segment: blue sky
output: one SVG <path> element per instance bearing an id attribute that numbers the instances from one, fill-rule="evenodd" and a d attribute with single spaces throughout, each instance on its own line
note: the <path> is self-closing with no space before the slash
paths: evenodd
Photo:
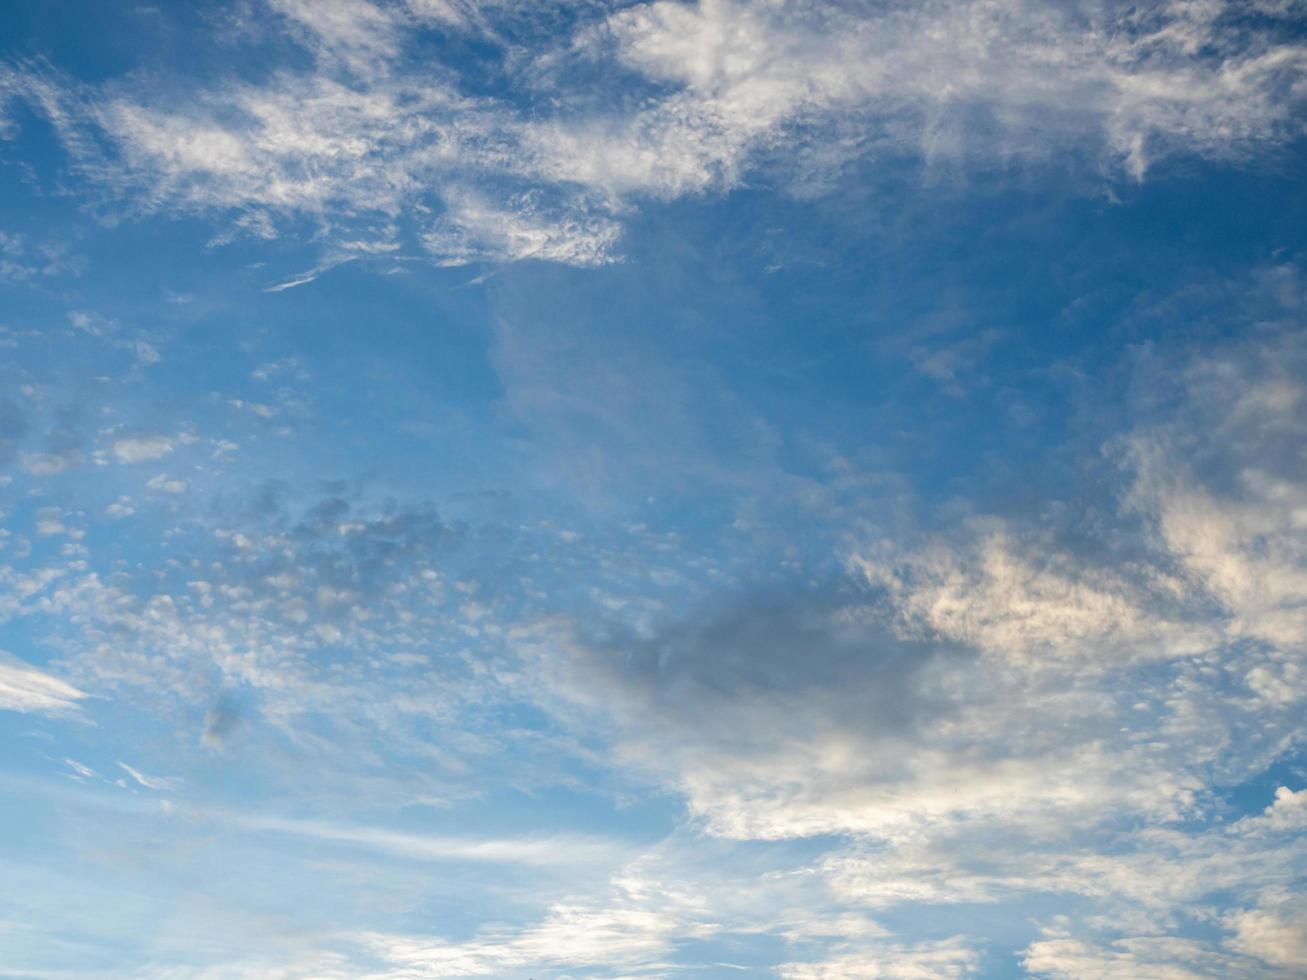
<path id="1" fill-rule="evenodd" d="M 1307 970 L 1307 181 L 1307 9 L 1297 0 L 1034 4 L 1008 0 L 907 4 L 763 2 L 513 4 L 499 0 L 263 0 L 160 4 L 8 3 L 0 25 L 0 976 L 175 978 L 629 978 L 1295 977 Z"/>

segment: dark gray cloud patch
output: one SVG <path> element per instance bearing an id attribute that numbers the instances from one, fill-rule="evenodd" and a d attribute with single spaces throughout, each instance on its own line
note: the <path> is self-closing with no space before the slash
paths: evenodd
<path id="1" fill-rule="evenodd" d="M 704 818 L 714 832 L 732 836 L 773 838 L 850 831 L 865 826 L 881 799 L 892 797 L 919 764 L 985 765 L 994 746 L 986 746 L 971 760 L 949 733 L 975 728 L 975 719 L 1011 693 L 986 676 L 974 651 L 946 643 L 901 638 L 888 630 L 857 591 L 841 585 L 824 590 L 745 594 L 647 629 L 608 625 L 592 626 L 546 640 L 541 681 L 561 718 L 576 720 L 575 711 L 605 719 L 610 727 L 614 759 L 667 782 L 685 795 L 691 815 Z"/>
<path id="2" fill-rule="evenodd" d="M 220 748 L 224 746 L 243 723 L 245 713 L 237 698 L 228 692 L 220 695 L 205 716 L 202 743 L 211 748 Z"/>
<path id="3" fill-rule="evenodd" d="M 580 642 L 579 653 L 585 672 L 616 695 L 612 703 L 642 707 L 637 715 L 706 723 L 743 705 L 788 704 L 799 712 L 816 702 L 827 723 L 868 731 L 908 731 L 947 708 L 948 699 L 936 676 L 940 671 L 958 667 L 969 659 L 960 649 L 898 638 L 870 620 L 862 609 L 826 598 L 765 593 L 739 596 L 643 633 L 615 626 L 597 630 Z"/>

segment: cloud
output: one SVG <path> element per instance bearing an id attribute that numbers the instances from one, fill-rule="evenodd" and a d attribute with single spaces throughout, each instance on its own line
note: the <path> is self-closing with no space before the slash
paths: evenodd
<path id="1" fill-rule="evenodd" d="M 634 634 L 618 630 L 606 636 L 549 632 L 531 637 L 529 649 L 540 660 L 536 683 L 557 694 L 565 718 L 571 704 L 613 722 L 622 761 L 668 776 L 715 832 L 730 836 L 779 838 L 866 828 L 894 818 L 892 809 L 878 810 L 876 801 L 897 795 L 906 752 L 931 728 L 960 710 L 951 690 L 971 666 L 961 651 L 902 641 L 860 618 L 856 606 L 834 604 L 820 596 L 810 599 L 765 595 L 745 597 L 689 619 Z"/>
<path id="2" fill-rule="evenodd" d="M 1198 980 L 1215 975 L 1230 977 L 1254 977 L 1260 972 L 1249 964 L 1211 950 L 1201 942 L 1169 937 L 1140 936 L 1116 940 L 1108 944 L 1096 944 L 1077 939 L 1053 938 L 1036 941 L 1026 951 L 1021 965 L 1033 975 L 1058 980 L 1107 979 L 1126 975 L 1154 980 Z"/>
<path id="3" fill-rule="evenodd" d="M 1300 380 L 1306 359 L 1301 342 L 1286 337 L 1259 349 L 1230 349 L 1190 368 L 1186 381 L 1188 411 L 1170 425 L 1133 437 L 1126 447 L 1138 477 L 1131 503 L 1149 519 L 1161 542 L 1193 583 L 1227 612 L 1229 633 L 1282 648 L 1294 647 L 1307 628 L 1307 570 L 1307 525 L 1307 476 L 1299 455 L 1291 449 L 1307 436 L 1300 405 L 1307 403 L 1307 389 Z M 1265 667 L 1262 693 L 1270 700 L 1301 696 L 1302 684 L 1291 661 Z M 1215 437 L 1205 447 L 1197 440 L 1206 431 Z"/>
<path id="4" fill-rule="evenodd" d="M 80 272 L 81 263 L 69 254 L 68 248 L 61 244 L 47 242 L 38 244 L 29 243 L 23 235 L 0 231 L 0 283 L 30 283 L 44 278 Z M 0 112 L 4 109 L 6 90 L 5 79 L 0 76 Z M 0 115 L 0 133 L 4 133 L 4 117 Z"/>
<path id="5" fill-rule="evenodd" d="M 186 492 L 189 485 L 187 481 L 183 479 L 170 477 L 166 474 L 158 474 L 148 480 L 146 485 L 150 489 L 170 494 L 180 494 Z"/>
<path id="6" fill-rule="evenodd" d="M 499 658 L 499 597 L 483 590 L 474 603 L 452 586 L 484 561 L 504 569 L 522 566 L 512 549 L 517 537 L 498 528 L 479 530 L 441 520 L 426 507 L 373 510 L 337 497 L 315 498 L 294 510 L 274 495 L 247 501 L 226 523 L 211 527 L 201 515 L 180 516 L 175 542 L 204 561 L 165 563 L 161 577 L 152 569 L 97 569 L 80 560 L 20 573 L 0 565 L 1 613 L 24 618 L 65 656 L 77 686 L 180 714 L 194 733 L 193 745 L 273 765 L 289 751 L 299 762 L 278 776 L 284 784 L 305 784 L 314 793 L 355 793 L 342 787 L 363 784 L 380 799 L 463 798 L 478 783 L 501 777 L 529 785 L 555 765 L 538 745 L 523 747 L 504 762 L 506 747 L 527 734 L 499 731 L 495 715 L 477 707 L 505 697 L 500 682 L 485 669 Z M 531 547 L 528 565 L 536 575 L 555 558 L 546 547 Z M 409 758 L 411 768 L 378 767 L 378 756 Z M 474 642 L 482 653 L 475 663 L 464 653 Z M 559 549 L 551 529 L 541 543 Z"/>
<path id="7" fill-rule="evenodd" d="M 99 778 L 97 773 L 92 769 L 77 761 L 66 757 L 63 762 L 79 777 L 84 779 L 89 778 Z"/>
<path id="8" fill-rule="evenodd" d="M 943 901 L 950 895 L 991 901 L 1005 889 L 1063 888 L 1062 872 L 1022 876 L 1018 847 L 1006 874 L 966 876 L 931 850 L 913 859 L 912 842 L 991 834 L 1022 841 L 1101 831 L 1127 814 L 1154 826 L 1204 816 L 1214 794 L 1261 771 L 1301 739 L 1304 577 L 1302 436 L 1296 378 L 1301 376 L 1301 346 L 1289 330 L 1189 356 L 1176 392 L 1103 449 L 1126 477 L 1120 494 L 1092 503 L 1096 525 L 1113 530 L 1090 542 L 1040 515 L 1025 519 L 971 518 L 925 535 L 851 544 L 846 578 L 670 612 L 655 604 L 577 623 L 549 619 L 514 634 L 529 665 L 523 681 L 562 723 L 582 732 L 600 725 L 613 741 L 615 764 L 647 773 L 684 796 L 691 815 L 723 837 L 775 839 L 839 834 L 893 848 L 868 861 L 887 870 L 885 882 L 863 875 L 847 894 L 866 902 Z M 935 859 L 949 870 L 936 881 L 927 872 Z"/>
<path id="9" fill-rule="evenodd" d="M 546 260 L 581 266 L 603 265 L 611 259 L 622 226 L 608 214 L 587 207 L 583 199 L 544 205 L 539 193 L 522 193 L 493 204 L 488 195 L 457 189 L 446 194 L 446 210 L 421 239 L 440 264 L 458 265 L 476 261 Z"/>
<path id="10" fill-rule="evenodd" d="M 118 766 L 130 776 L 133 780 L 144 788 L 160 791 L 168 791 L 176 789 L 181 783 L 178 778 L 149 776 L 119 760 Z"/>
<path id="11" fill-rule="evenodd" d="M 1232 828 L 1237 834 L 1252 834 L 1307 829 L 1307 790 L 1294 791 L 1284 786 L 1277 788 L 1274 802 L 1267 807 L 1262 815 L 1243 818 Z"/>
<path id="12" fill-rule="evenodd" d="M 36 533 L 40 536 L 49 536 L 67 533 L 68 529 L 62 519 L 62 511 L 58 508 L 41 508 L 38 512 L 38 517 L 35 527 Z"/>
<path id="13" fill-rule="evenodd" d="M 45 714 L 56 716 L 73 714 L 79 710 L 78 702 L 88 696 L 73 686 L 38 669 L 4 652 L 0 652 L 0 710 Z"/>
<path id="14" fill-rule="evenodd" d="M 126 437 L 115 440 L 111 446 L 115 458 L 119 463 L 128 464 L 155 461 L 173 452 L 173 441 L 167 437 L 158 435 Z"/>
<path id="15" fill-rule="evenodd" d="M 359 846 L 392 854 L 411 860 L 429 861 L 520 864 L 530 866 L 579 865 L 612 858 L 616 851 L 610 841 L 561 834 L 551 837 L 491 839 L 448 837 L 399 832 L 377 828 L 347 826 L 316 820 L 244 815 L 231 815 L 232 822 L 248 832 L 283 834 L 309 838 L 317 841 Z"/>
<path id="16" fill-rule="evenodd" d="M 916 158 L 929 166 L 1061 157 L 1086 150 L 1140 180 L 1153 162 L 1179 153 L 1240 160 L 1300 134 L 1307 51 L 1286 16 L 1266 7 L 1249 17 L 1241 4 L 1160 3 L 1146 8 L 1065 8 L 983 0 L 941 5 L 750 4 L 719 0 L 645 3 L 610 11 L 577 7 L 572 37 L 548 37 L 549 18 L 533 18 L 509 6 L 396 5 L 347 0 L 318 4 L 276 0 L 277 21 L 310 56 L 308 67 L 279 72 L 258 83 L 231 78 L 199 91 L 156 83 L 83 88 L 12 70 L 8 85 L 48 113 L 79 168 L 140 207 L 210 214 L 241 230 L 269 237 L 306 218 L 333 236 L 337 253 L 363 229 L 416 211 L 418 234 L 439 263 L 535 258 L 588 266 L 613 258 L 625 217 L 644 200 L 721 192 L 760 180 L 803 193 L 821 193 L 853 160 Z M 495 52 L 487 66 L 501 78 L 507 95 L 496 99 L 466 95 L 456 69 L 422 46 L 432 25 L 443 31 L 473 30 Z M 498 19 L 520 40 L 510 46 L 497 33 Z M 618 80 L 597 90 L 595 78 Z"/>
<path id="17" fill-rule="evenodd" d="M 354 938 L 392 968 L 378 975 L 378 979 L 408 977 L 499 976 L 508 971 L 590 969 L 628 971 L 660 963 L 678 944 L 708 937 L 718 930 L 715 924 L 703 920 L 706 910 L 690 896 L 671 890 L 634 872 L 616 878 L 604 900 L 584 899 L 554 903 L 540 922 L 521 928 L 500 927 L 484 930 L 465 942 L 452 942 L 431 938 L 380 933 L 364 933 Z"/>
<path id="18" fill-rule="evenodd" d="M 988 632 L 902 628 L 916 601 L 905 595 L 869 593 L 853 579 L 812 595 L 761 594 L 673 621 L 607 632 L 549 624 L 520 635 L 528 656 L 538 660 L 531 682 L 554 697 L 550 708 L 566 722 L 588 726 L 603 718 L 611 727 L 621 762 L 667 778 L 713 833 L 736 838 L 779 839 L 827 834 L 852 834 L 894 840 L 964 825 L 1048 830 L 1062 822 L 1086 826 L 1130 811 L 1156 819 L 1171 819 L 1191 809 L 1202 780 L 1194 742 L 1175 752 L 1146 736 L 1166 710 L 1166 682 L 1149 676 L 1128 644 L 1181 633 L 1187 643 L 1163 649 L 1175 658 L 1208 649 L 1188 642 L 1189 630 L 1153 621 L 1131 605 L 1135 619 L 1150 626 L 1126 638 L 1124 654 L 1104 656 L 1118 641 L 1112 604 L 1089 601 L 1059 578 L 1032 571 L 1022 579 L 1040 600 L 964 588 L 983 622 L 1002 625 L 998 643 Z M 1031 632 L 1050 652 L 1039 656 L 1030 649 Z M 1011 632 L 1022 643 L 1014 652 L 1006 643 Z M 1121 686 L 1134 695 L 1122 704 Z"/>
<path id="19" fill-rule="evenodd" d="M 375 63 L 392 58 L 398 50 L 404 25 L 403 6 L 388 6 L 354 0 L 327 0 L 323 3 L 306 0 L 272 0 L 269 6 L 303 31 L 309 39 L 308 44 L 319 56 L 343 60 L 346 65 L 365 71 Z"/>
<path id="20" fill-rule="evenodd" d="M 647 527 L 580 535 L 526 522 L 471 528 L 419 506 L 361 503 L 343 490 L 237 492 L 169 519 L 170 560 L 149 568 L 46 559 L 63 541 L 38 541 L 32 569 L 2 573 L 4 605 L 57 650 L 78 688 L 164 709 L 233 765 L 289 758 L 277 785 L 315 800 L 334 792 L 381 806 L 523 783 L 531 752 L 553 753 L 545 779 L 565 783 L 583 763 L 607 793 L 671 791 L 710 847 L 779 856 L 766 907 L 737 915 L 719 893 L 704 905 L 636 901 L 636 889 L 548 898 L 522 922 L 437 935 L 381 924 L 358 941 L 392 975 L 497 975 L 519 969 L 651 970 L 684 952 L 684 936 L 739 934 L 788 945 L 777 958 L 791 977 L 964 974 L 981 962 L 979 942 L 917 943 L 887 925 L 929 914 L 935 937 L 958 933 L 973 904 L 1012 922 L 1046 906 L 1084 914 L 1053 925 L 1021 954 L 1045 975 L 1264 975 L 1293 961 L 1302 861 L 1300 781 L 1285 775 L 1272 801 L 1254 779 L 1301 740 L 1302 492 L 1300 346 L 1266 326 L 1257 336 L 1189 355 L 1175 388 L 1146 403 L 1129 430 L 1103 447 L 1121 492 L 1075 503 L 1089 512 L 1093 541 L 1068 530 L 1055 507 L 1001 518 L 942 519 L 929 531 L 895 533 L 849 525 L 841 554 L 820 567 L 759 572 L 759 587 Z M 251 821 L 248 831 L 404 859 L 546 866 L 553 839 L 473 843 L 336 821 Z M 826 902 L 773 907 L 796 879 Z M 524 417 L 551 404 L 544 384 L 521 403 Z M 563 410 L 598 414 L 562 387 Z M 528 378 L 533 347 L 522 344 L 515 369 Z M 259 366 L 262 381 L 295 366 Z M 801 921 L 819 921 L 830 933 L 802 932 Z M 503 716 L 531 721 L 506 733 Z"/>
<path id="21" fill-rule="evenodd" d="M 1227 918 L 1226 925 L 1234 930 L 1234 937 L 1227 943 L 1231 949 L 1254 957 L 1274 967 L 1296 972 L 1307 968 L 1307 902 L 1299 895 L 1282 892 L 1265 895 L 1257 908 L 1239 912 Z"/>
<path id="22" fill-rule="evenodd" d="M 205 716 L 203 733 L 201 737 L 202 743 L 211 748 L 221 748 L 224 743 L 241 725 L 244 715 L 235 699 L 229 695 L 222 695 Z"/>
<path id="23" fill-rule="evenodd" d="M 885 980 L 889 978 L 937 978 L 941 980 L 971 976 L 978 967 L 980 959 L 972 945 L 963 937 L 954 937 L 948 940 L 910 945 L 887 943 L 874 945 L 868 950 L 834 956 L 822 961 L 805 963 L 794 962 L 781 965 L 778 969 L 779 975 L 786 980 Z"/>
<path id="24" fill-rule="evenodd" d="M 105 515 L 110 518 L 116 520 L 130 516 L 136 512 L 130 497 L 122 496 L 105 507 Z"/>
<path id="25" fill-rule="evenodd" d="M 249 412 L 261 418 L 268 419 L 275 417 L 278 413 L 278 409 L 267 404 L 251 402 L 240 399 L 232 399 L 229 403 L 235 408 Z"/>
<path id="26" fill-rule="evenodd" d="M 263 292 L 274 293 L 294 288 L 311 283 L 319 277 L 320 273 L 317 270 L 265 288 Z"/>
<path id="27" fill-rule="evenodd" d="M 34 476 L 43 477 L 60 475 L 80 465 L 83 457 L 78 450 L 70 449 L 63 452 L 24 452 L 20 454 L 20 464 L 25 471 Z"/>
<path id="28" fill-rule="evenodd" d="M 991 655 L 1035 665 L 1074 657 L 1101 663 L 1110 650 L 1120 659 L 1171 657 L 1201 651 L 1213 641 L 1212 633 L 1194 625 L 1171 621 L 1157 611 L 1174 603 L 1173 582 L 1152 571 L 1128 577 L 1113 567 L 1097 568 L 1069 553 L 1059 551 L 1046 539 L 1018 540 L 999 522 L 977 521 L 966 545 L 938 543 L 907 554 L 875 553 L 854 556 L 853 566 L 872 586 L 885 589 L 903 631 L 910 635 L 934 635 L 974 646 Z"/>
<path id="29" fill-rule="evenodd" d="M 1081 826 L 1129 811 L 1164 819 L 1189 809 L 1200 781 L 1182 757 L 1129 735 L 1152 716 L 1115 712 L 1111 690 L 1072 674 L 1046 678 L 992 668 L 957 645 L 899 639 L 856 604 L 819 612 L 773 606 L 741 607 L 740 619 L 672 627 L 649 639 L 595 643 L 572 637 L 534 638 L 541 668 L 532 681 L 559 697 L 552 710 L 577 724 L 576 704 L 588 726 L 595 714 L 612 723 L 619 761 L 667 778 L 712 833 L 735 838 L 782 839 L 826 834 L 851 834 L 893 840 L 964 825 L 1038 829 L 1076 822 Z"/>

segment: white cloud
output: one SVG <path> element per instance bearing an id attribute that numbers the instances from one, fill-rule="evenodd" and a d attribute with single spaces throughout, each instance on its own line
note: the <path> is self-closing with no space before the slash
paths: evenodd
<path id="1" fill-rule="evenodd" d="M 270 0 L 272 9 L 306 31 L 313 38 L 309 45 L 321 56 L 341 58 L 348 64 L 364 71 L 378 60 L 385 60 L 396 54 L 400 43 L 403 24 L 402 9 L 358 0 Z"/>
<path id="2" fill-rule="evenodd" d="M 608 261 L 620 233 L 620 225 L 611 217 L 602 213 L 588 213 L 584 202 L 567 204 L 544 210 L 537 202 L 538 195 L 521 194 L 493 204 L 487 196 L 457 189 L 447 194 L 445 212 L 422 237 L 425 245 L 441 264 L 461 264 L 480 260 L 503 261 L 519 259 L 541 259 L 582 266 L 603 264 Z"/>
<path id="3" fill-rule="evenodd" d="M 1008 0 L 879 7 L 705 0 L 697 4 L 655 2 L 580 17 L 574 37 L 548 40 L 512 7 L 378 4 L 359 0 L 269 2 L 312 57 L 312 68 L 278 73 L 261 85 L 232 80 L 186 98 L 165 87 L 72 95 L 41 79 L 16 76 L 15 85 L 47 111 L 83 169 L 150 207 L 221 213 L 238 229 L 273 236 L 280 220 L 304 216 L 336 230 L 336 251 L 376 215 L 426 214 L 422 238 L 440 262 L 534 257 L 585 265 L 611 258 L 624 215 L 645 196 L 666 198 L 730 189 L 767 172 L 782 184 L 811 193 L 852 157 L 916 156 L 929 163 L 1054 157 L 1071 148 L 1091 148 L 1139 178 L 1156 159 L 1179 152 L 1234 159 L 1300 134 L 1307 49 L 1275 15 L 1242 25 L 1228 5 L 1166 2 L 1147 8 L 1063 9 Z M 534 106 L 530 116 L 510 108 L 512 101 L 463 96 L 454 69 L 414 55 L 424 24 L 472 25 L 486 42 L 497 43 L 494 20 L 501 15 L 526 28 L 527 41 L 511 50 L 509 86 Z M 632 98 L 592 91 L 595 75 L 624 79 Z"/>
<path id="4" fill-rule="evenodd" d="M 314 282 L 319 277 L 320 272 L 316 270 L 273 285 L 265 288 L 263 292 L 273 293 L 280 292 Z"/>
<path id="5" fill-rule="evenodd" d="M 0 282 L 21 283 L 78 271 L 80 263 L 70 257 L 66 246 L 50 243 L 30 243 L 22 234 L 8 233 L 0 229 Z M 4 107 L 5 86 L 4 80 L 0 75 L 0 112 Z M 4 133 L 4 117 L 0 115 L 0 133 Z"/>
<path id="6" fill-rule="evenodd" d="M 276 417 L 279 413 L 277 408 L 263 403 L 250 402 L 242 399 L 232 399 L 229 403 L 235 408 L 249 412 L 262 418 L 269 419 Z"/>
<path id="7" fill-rule="evenodd" d="M 454 942 L 422 937 L 376 933 L 358 935 L 355 939 L 394 969 L 378 975 L 378 979 L 412 977 L 501 976 L 510 971 L 600 968 L 609 971 L 629 971 L 660 963 L 678 943 L 711 937 L 720 928 L 707 919 L 708 910 L 692 896 L 666 889 L 657 882 L 632 873 L 614 879 L 610 893 L 598 900 L 591 898 L 554 903 L 540 922 L 520 928 L 499 927 L 483 931 L 467 941 Z"/>
<path id="8" fill-rule="evenodd" d="M 0 652 L 0 710 L 57 715 L 66 715 L 78 711 L 78 702 L 88 696 L 75 687 L 6 653 Z"/>
<path id="9" fill-rule="evenodd" d="M 1287 787 L 1282 786 L 1277 788 L 1274 801 L 1261 815 L 1242 819 L 1231 829 L 1240 834 L 1251 834 L 1289 831 L 1307 829 L 1307 789 L 1294 791 Z"/>
<path id="10" fill-rule="evenodd" d="M 1257 907 L 1228 916 L 1225 924 L 1234 930 L 1234 936 L 1228 943 L 1231 949 L 1252 956 L 1272 966 L 1297 973 L 1307 969 L 1307 902 L 1302 896 L 1281 891 L 1265 894 Z"/>
<path id="11" fill-rule="evenodd" d="M 35 476 L 43 477 L 60 475 L 80 465 L 82 459 L 81 454 L 75 451 L 69 451 L 58 453 L 24 452 L 20 454 L 20 464 L 25 471 Z"/>
<path id="12" fill-rule="evenodd" d="M 977 522 L 973 536 L 961 547 L 941 542 L 907 554 L 881 551 L 855 556 L 853 566 L 874 586 L 885 589 L 902 627 L 910 634 L 925 633 L 972 645 L 1000 658 L 1024 661 L 1032 667 L 1051 658 L 1077 657 L 1102 663 L 1111 650 L 1120 659 L 1167 657 L 1199 652 L 1213 643 L 1211 632 L 1171 621 L 1153 611 L 1167 599 L 1175 583 L 1156 573 L 1130 579 L 1111 569 L 1092 567 L 1045 540 L 1018 541 L 1000 524 Z"/>
<path id="13" fill-rule="evenodd" d="M 112 450 L 117 461 L 124 464 L 131 464 L 154 461 L 166 456 L 173 451 L 172 439 L 159 435 L 126 437 L 115 440 L 112 445 Z"/>
<path id="14" fill-rule="evenodd" d="M 170 494 L 182 494 L 188 489 L 188 482 L 183 479 L 169 477 L 165 474 L 158 474 L 146 482 L 148 488 Z"/>
<path id="15" fill-rule="evenodd" d="M 105 507 L 105 515 L 110 518 L 115 520 L 124 518 L 130 516 L 136 512 L 130 497 L 122 496 Z"/>
<path id="16" fill-rule="evenodd" d="M 133 342 L 133 346 L 137 363 L 142 366 L 147 366 L 159 363 L 162 359 L 162 357 L 154 346 L 146 341 L 139 339 Z"/>
<path id="17" fill-rule="evenodd" d="M 68 530 L 62 518 L 62 511 L 58 508 L 41 508 L 38 512 L 38 518 L 35 525 L 36 533 L 40 536 L 47 536 L 65 534 Z"/>
<path id="18" fill-rule="evenodd" d="M 98 774 L 91 768 L 77 761 L 70 758 L 65 758 L 64 763 L 79 777 L 84 779 L 89 778 L 99 778 Z"/>
<path id="19" fill-rule="evenodd" d="M 168 791 L 176 789 L 180 782 L 178 778 L 149 776 L 119 760 L 118 766 L 130 776 L 136 783 L 148 789 L 160 791 Z"/>
<path id="20" fill-rule="evenodd" d="M 887 943 L 875 945 L 868 949 L 834 956 L 819 962 L 782 964 L 777 971 L 786 980 L 913 980 L 948 980 L 972 975 L 979 965 L 980 959 L 972 944 L 963 937 L 955 937 L 948 940 L 910 945 Z"/>
<path id="21" fill-rule="evenodd" d="M 1206 976 L 1251 977 L 1248 965 L 1214 951 L 1197 941 L 1157 936 L 1139 936 L 1100 944 L 1072 938 L 1048 938 L 1032 943 L 1025 952 L 1022 964 L 1032 975 L 1057 980 L 1114 980 L 1119 977 L 1127 976 L 1148 980 L 1200 980 Z"/>

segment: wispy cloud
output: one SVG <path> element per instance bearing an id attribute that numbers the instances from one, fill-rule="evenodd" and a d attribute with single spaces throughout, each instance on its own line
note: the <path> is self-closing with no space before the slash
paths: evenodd
<path id="1" fill-rule="evenodd" d="M 507 8 L 481 7 L 478 27 L 435 6 L 343 0 L 323 6 L 278 0 L 279 23 L 313 56 L 312 67 L 254 83 L 234 79 L 181 98 L 145 84 L 97 91 L 10 69 L 8 86 L 48 112 L 79 167 L 142 207 L 211 214 L 256 235 L 276 235 L 278 222 L 309 217 L 341 245 L 374 220 L 417 210 L 416 232 L 439 262 L 536 258 L 588 266 L 613 257 L 625 215 L 645 197 L 670 198 L 730 189 L 757 178 L 807 193 L 828 185 L 851 158 L 892 155 L 958 166 L 975 159 L 1050 158 L 1080 147 L 1099 153 L 1107 166 L 1141 179 L 1154 161 L 1177 153 L 1226 158 L 1295 137 L 1307 51 L 1289 28 L 1288 16 L 1263 5 L 1253 18 L 1241 5 L 1166 3 L 1142 10 L 1106 8 L 1082 12 L 1010 2 L 871 8 L 833 5 L 657 2 L 580 18 L 572 38 L 548 38 Z M 496 48 L 511 99 L 476 98 L 463 94 L 449 68 L 414 56 L 425 30 L 473 29 L 495 46 L 495 17 L 506 16 L 538 46 Z M 619 99 L 594 98 L 589 79 L 619 72 L 644 96 L 627 109 Z M 546 86 L 558 110 L 524 113 L 513 108 L 517 98 L 536 106 Z"/>
<path id="2" fill-rule="evenodd" d="M 316 271 L 266 287 L 263 292 L 274 293 L 294 288 L 311 283 L 317 279 L 320 273 Z"/>
<path id="3" fill-rule="evenodd" d="M 347 826 L 317 820 L 244 815 L 232 815 L 230 820 L 248 832 L 281 834 L 372 849 L 412 860 L 430 861 L 519 864 L 531 866 L 579 866 L 589 862 L 611 862 L 621 851 L 613 842 L 601 839 L 570 836 L 486 839 L 436 836 L 365 827 Z"/>
<path id="4" fill-rule="evenodd" d="M 149 776 L 121 761 L 116 764 L 131 777 L 136 783 L 145 788 L 160 791 L 167 791 L 176 789 L 181 783 L 177 778 Z"/>
<path id="5" fill-rule="evenodd" d="M 70 684 L 32 666 L 6 653 L 0 652 L 0 710 L 57 715 L 70 715 L 79 711 L 79 703 L 88 696 Z"/>

